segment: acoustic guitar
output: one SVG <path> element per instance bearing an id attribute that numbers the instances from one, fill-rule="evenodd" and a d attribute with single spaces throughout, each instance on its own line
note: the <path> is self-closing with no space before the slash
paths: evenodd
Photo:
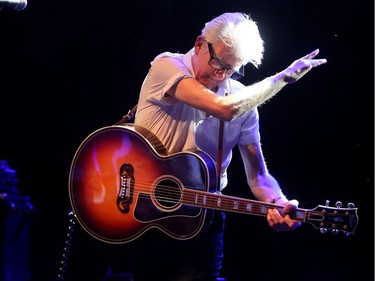
<path id="1" fill-rule="evenodd" d="M 155 228 L 176 239 L 185 240 L 196 236 L 210 220 L 213 210 L 217 210 L 266 217 L 268 208 L 277 208 L 282 214 L 283 206 L 265 202 L 225 195 L 218 192 L 216 164 L 209 155 L 202 151 L 169 154 L 157 138 L 142 128 L 129 123 L 124 125 L 114 125 L 101 128 L 93 132 L 81 143 L 74 156 L 69 172 L 69 198 L 75 216 L 82 227 L 96 239 L 113 244 L 127 243 L 139 237 L 151 228 Z M 336 207 L 320 205 L 313 209 L 297 208 L 293 214 L 293 218 L 305 223 L 309 223 L 324 233 L 331 229 L 335 233 L 341 232 L 347 235 L 353 234 L 358 222 L 357 208 L 350 202 L 347 208 L 343 208 L 341 203 L 337 202 Z"/>

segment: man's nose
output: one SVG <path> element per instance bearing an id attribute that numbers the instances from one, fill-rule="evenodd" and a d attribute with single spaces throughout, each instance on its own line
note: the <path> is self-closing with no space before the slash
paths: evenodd
<path id="1" fill-rule="evenodd" d="M 215 75 L 216 76 L 220 79 L 224 80 L 226 77 L 226 70 L 224 69 L 219 69 L 214 71 Z"/>

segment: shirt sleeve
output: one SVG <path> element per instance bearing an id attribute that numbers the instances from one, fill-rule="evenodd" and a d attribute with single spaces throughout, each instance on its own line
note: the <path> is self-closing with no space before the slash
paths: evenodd
<path id="1" fill-rule="evenodd" d="M 239 130 L 239 134 L 237 142 L 242 145 L 246 145 L 251 143 L 260 142 L 259 123 L 259 117 L 258 108 L 254 108 L 231 121 L 232 127 L 233 125 L 232 131 L 236 131 Z M 242 89 L 246 86 L 239 82 L 235 80 L 231 80 L 229 86 L 230 89 L 229 94 L 235 93 Z"/>
<path id="2" fill-rule="evenodd" d="M 255 108 L 243 116 L 243 123 L 242 123 L 240 135 L 238 143 L 242 145 L 246 145 L 252 143 L 259 142 L 260 140 L 259 123 L 259 114 L 257 108 Z"/>
<path id="3" fill-rule="evenodd" d="M 147 81 L 147 83 L 153 87 L 152 92 L 157 94 L 153 96 L 160 102 L 163 104 L 172 104 L 177 100 L 171 96 L 166 94 L 175 84 L 185 78 L 189 78 L 193 77 L 191 73 L 187 67 L 183 63 L 179 58 L 173 57 L 161 57 L 156 59 L 152 62 Z"/>

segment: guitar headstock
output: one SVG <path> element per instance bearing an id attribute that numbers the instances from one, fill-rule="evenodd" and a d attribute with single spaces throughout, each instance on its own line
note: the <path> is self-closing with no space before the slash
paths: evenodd
<path id="1" fill-rule="evenodd" d="M 316 228 L 321 230 L 319 231 L 324 234 L 331 230 L 333 234 L 339 234 L 337 233 L 342 232 L 347 236 L 354 234 L 354 231 L 358 223 L 358 219 L 357 210 L 353 203 L 348 203 L 347 208 L 342 208 L 342 202 L 337 201 L 334 208 L 329 206 L 329 202 L 327 199 L 326 206 L 320 205 L 313 209 L 309 211 L 305 219 Z"/>

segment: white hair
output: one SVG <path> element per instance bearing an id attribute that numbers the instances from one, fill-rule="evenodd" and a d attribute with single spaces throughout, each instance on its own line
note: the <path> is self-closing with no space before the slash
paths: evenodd
<path id="1" fill-rule="evenodd" d="M 237 59 L 241 60 L 243 64 L 252 63 L 257 68 L 260 66 L 263 58 L 264 46 L 264 42 L 260 35 L 258 27 L 256 22 L 252 20 L 250 16 L 246 14 L 238 12 L 232 13 L 225 13 L 215 18 L 209 22 L 207 22 L 202 30 L 202 34 L 209 43 L 215 44 L 221 40 L 228 46 L 229 45 L 231 54 Z"/>

